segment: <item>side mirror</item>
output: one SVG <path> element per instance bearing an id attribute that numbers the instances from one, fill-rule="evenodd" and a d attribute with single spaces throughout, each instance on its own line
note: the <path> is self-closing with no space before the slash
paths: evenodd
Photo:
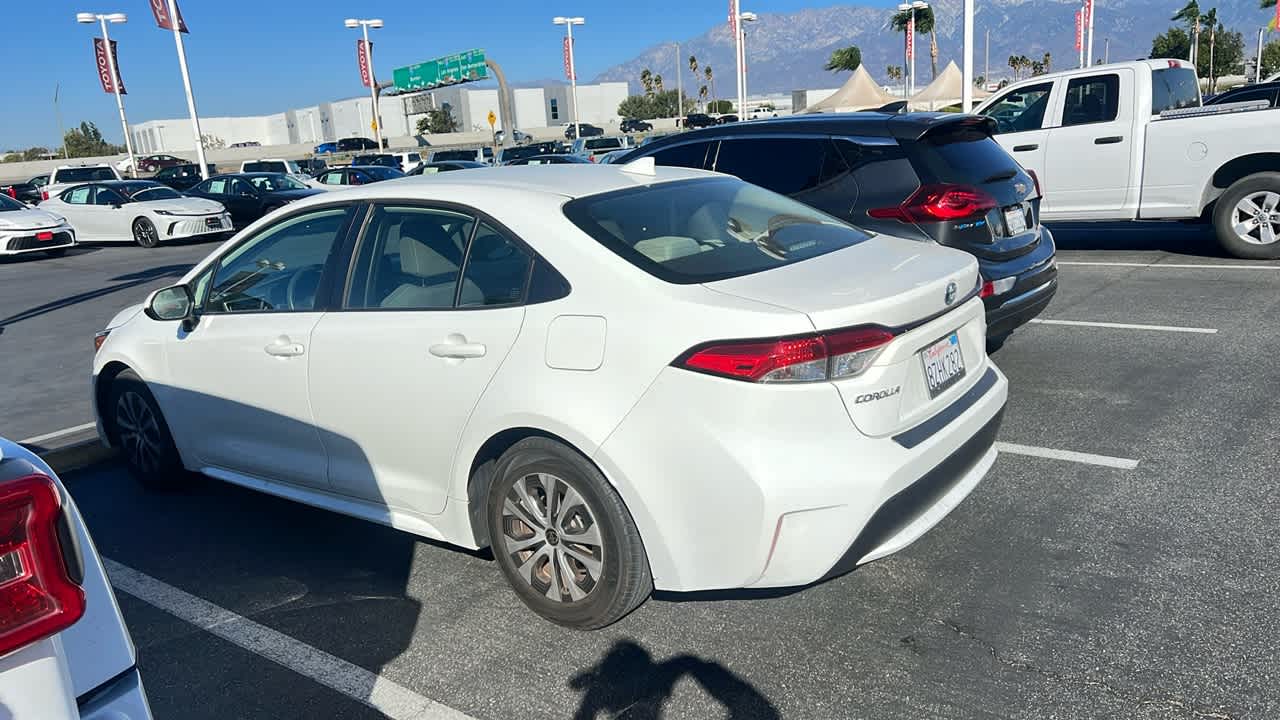
<path id="1" fill-rule="evenodd" d="M 194 302 L 190 289 L 185 285 L 177 285 L 155 291 L 148 299 L 145 305 L 145 314 L 153 320 L 162 321 L 185 320 L 191 317 L 194 307 Z"/>

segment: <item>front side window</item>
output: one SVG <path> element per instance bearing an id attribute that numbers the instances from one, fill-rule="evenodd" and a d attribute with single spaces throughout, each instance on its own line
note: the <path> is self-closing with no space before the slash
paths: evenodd
<path id="1" fill-rule="evenodd" d="M 1073 79 L 1068 83 L 1064 107 L 1063 126 L 1068 126 L 1113 121 L 1118 115 L 1119 91 L 1120 80 L 1116 73 L 1096 76 Z"/>
<path id="2" fill-rule="evenodd" d="M 235 195 L 253 195 L 254 193 L 250 184 L 240 179 L 233 179 L 230 185 L 230 194 Z"/>
<path id="3" fill-rule="evenodd" d="M 1052 88 L 1051 82 L 1010 90 L 980 114 L 996 119 L 999 133 L 1023 132 L 1042 128 Z"/>
<path id="4" fill-rule="evenodd" d="M 342 185 L 342 171 L 331 171 L 324 174 L 321 180 L 322 184 L 331 185 Z"/>
<path id="5" fill-rule="evenodd" d="M 249 181 L 256 189 L 264 191 L 294 190 L 303 189 L 307 189 L 306 185 L 284 174 L 269 174 L 250 177 Z M 238 185 L 244 182 L 237 180 Z"/>
<path id="6" fill-rule="evenodd" d="M 85 185 L 70 189 L 61 195 L 62 201 L 69 204 L 80 205 L 85 205 L 90 204 L 92 196 L 92 186 Z"/>
<path id="7" fill-rule="evenodd" d="M 323 270 L 348 225 L 351 208 L 328 208 L 284 219 L 233 249 L 219 261 L 204 310 L 211 313 L 290 311 L 302 312 L 314 310 Z"/>
<path id="8" fill-rule="evenodd" d="M 714 165 L 716 171 L 736 176 L 747 182 L 765 187 L 777 193 L 792 196 L 814 188 L 837 177 L 847 171 L 847 166 L 832 142 L 826 139 L 778 138 L 750 140 L 722 140 Z M 776 158 L 787 158 L 787 162 L 779 163 Z"/>
<path id="9" fill-rule="evenodd" d="M 228 178 L 216 178 L 207 180 L 196 186 L 195 191 L 203 194 L 220 195 L 226 195 L 230 193 L 231 180 Z"/>
<path id="10" fill-rule="evenodd" d="M 652 155 L 656 164 L 664 166 L 673 166 L 700 169 L 704 169 L 709 147 L 713 146 L 713 142 L 695 142 L 664 149 Z"/>
<path id="11" fill-rule="evenodd" d="M 764 189 L 729 177 L 672 182 L 578 198 L 564 205 L 565 215 L 586 233 L 630 263 L 667 282 L 679 284 L 704 283 L 756 273 L 806 260 L 863 242 L 871 236 L 810 207 Z"/>
<path id="12" fill-rule="evenodd" d="M 460 274 L 465 258 L 465 252 L 475 222 L 470 215 L 436 209 L 388 206 L 376 208 L 365 231 L 352 272 L 346 303 L 348 309 L 430 310 L 454 308 Z M 483 300 L 479 292 L 464 293 L 464 300 Z"/>

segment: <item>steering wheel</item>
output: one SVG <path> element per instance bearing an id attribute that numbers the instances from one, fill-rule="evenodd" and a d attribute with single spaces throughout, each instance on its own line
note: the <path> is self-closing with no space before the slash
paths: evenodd
<path id="1" fill-rule="evenodd" d="M 1008 133 L 1017 132 L 1017 129 L 1012 122 L 1001 117 L 991 116 L 996 120 L 998 131 L 1002 133 Z"/>
<path id="2" fill-rule="evenodd" d="M 323 266 L 317 265 L 311 265 L 298 269 L 290 278 L 287 285 L 286 297 L 288 305 L 292 310 L 308 310 L 313 306 Z M 313 277 L 315 281 L 304 287 L 302 282 L 302 277 Z M 305 287 L 305 294 L 300 293 L 299 288 Z"/>

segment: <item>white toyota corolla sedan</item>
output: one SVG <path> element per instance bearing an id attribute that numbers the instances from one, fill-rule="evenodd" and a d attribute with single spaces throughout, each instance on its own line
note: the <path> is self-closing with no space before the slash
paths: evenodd
<path id="1" fill-rule="evenodd" d="M 30 207 L 5 195 L 0 195 L 0 256 L 42 252 L 58 257 L 76 244 L 75 231 L 65 218 L 55 213 Z"/>
<path id="2" fill-rule="evenodd" d="M 183 467 L 240 485 L 470 548 L 490 546 L 507 579 L 529 608 L 559 624 L 592 629 L 618 620 L 657 589 L 680 591 L 798 586 L 828 578 L 905 547 L 939 521 L 975 487 L 992 464 L 1008 383 L 987 357 L 976 262 L 961 252 L 858 230 L 796 202 L 727 176 L 644 162 L 618 166 L 513 167 L 391 181 L 295 202 L 242 230 L 175 285 L 118 314 L 96 339 L 93 393 L 100 432 L 143 481 L 158 487 L 183 482 Z"/>
<path id="3" fill-rule="evenodd" d="M 93 182 L 72 186 L 41 203 L 40 208 L 66 217 L 76 229 L 81 241 L 132 241 L 145 248 L 152 248 L 162 241 L 231 232 L 231 218 L 222 204 L 208 199 L 183 196 L 169 187 L 147 180 Z"/>

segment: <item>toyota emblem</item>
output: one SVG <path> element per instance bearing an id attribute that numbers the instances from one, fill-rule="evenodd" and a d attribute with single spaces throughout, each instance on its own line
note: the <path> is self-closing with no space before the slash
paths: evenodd
<path id="1" fill-rule="evenodd" d="M 957 292 L 957 286 L 955 282 L 949 282 L 946 288 L 944 299 L 947 306 L 951 305 L 955 300 Z"/>

